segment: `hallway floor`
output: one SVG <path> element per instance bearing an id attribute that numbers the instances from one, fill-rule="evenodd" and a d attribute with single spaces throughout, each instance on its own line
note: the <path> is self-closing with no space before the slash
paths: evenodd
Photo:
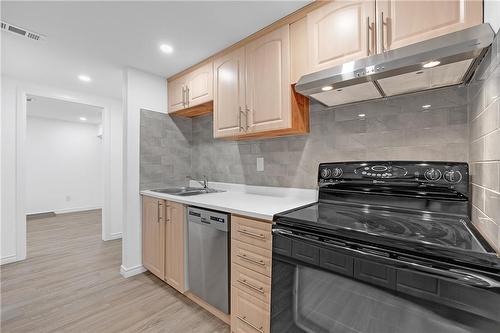
<path id="1" fill-rule="evenodd" d="M 145 273 L 126 279 L 121 276 L 119 272 L 121 261 L 121 240 L 102 242 L 101 237 L 101 210 L 58 215 L 54 217 L 28 220 L 27 225 L 28 258 L 24 261 L 1 266 L 1 332 L 198 332 L 229 332 L 229 327 L 224 323 L 173 289 L 150 273 Z"/>

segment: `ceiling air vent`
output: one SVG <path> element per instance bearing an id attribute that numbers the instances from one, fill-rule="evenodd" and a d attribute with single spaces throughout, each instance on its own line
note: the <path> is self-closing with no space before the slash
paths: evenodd
<path id="1" fill-rule="evenodd" d="M 1 21 L 1 27 L 2 31 L 10 32 L 11 33 L 33 40 L 39 41 L 45 39 L 45 36 L 29 30 L 22 28 L 18 26 L 15 26 L 4 21 Z"/>

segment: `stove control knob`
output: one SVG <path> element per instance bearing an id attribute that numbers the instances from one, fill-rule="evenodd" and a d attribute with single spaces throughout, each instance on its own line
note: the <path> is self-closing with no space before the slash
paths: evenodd
<path id="1" fill-rule="evenodd" d="M 460 171 L 449 170 L 444 173 L 444 179 L 449 182 L 452 183 L 457 183 L 461 181 L 462 179 L 462 175 L 460 172 Z"/>
<path id="2" fill-rule="evenodd" d="M 432 181 L 436 181 L 440 179 L 441 177 L 441 170 L 432 168 L 425 171 L 424 175 L 426 179 Z"/>
<path id="3" fill-rule="evenodd" d="M 321 177 L 327 179 L 325 178 L 329 178 L 332 174 L 332 170 L 328 168 L 323 168 L 320 173 Z"/>
<path id="4" fill-rule="evenodd" d="M 342 176 L 343 172 L 343 170 L 341 168 L 337 167 L 332 170 L 332 175 L 334 178 L 338 178 Z"/>

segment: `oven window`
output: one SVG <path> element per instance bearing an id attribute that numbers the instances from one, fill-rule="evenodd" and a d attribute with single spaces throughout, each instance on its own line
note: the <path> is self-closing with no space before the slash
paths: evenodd
<path id="1" fill-rule="evenodd" d="M 499 323 L 481 316 L 465 311 L 389 289 L 360 281 L 353 278 L 337 274 L 324 270 L 286 261 L 273 259 L 271 332 L 316 332 L 389 333 L 454 332 L 499 332 Z"/>

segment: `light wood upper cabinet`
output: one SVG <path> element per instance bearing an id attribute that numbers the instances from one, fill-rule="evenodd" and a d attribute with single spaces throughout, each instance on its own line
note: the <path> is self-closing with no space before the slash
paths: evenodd
<path id="1" fill-rule="evenodd" d="M 164 200 L 143 196 L 142 239 L 142 255 L 143 265 L 150 271 L 157 276 L 163 279 L 165 272 L 165 204 Z"/>
<path id="2" fill-rule="evenodd" d="M 482 1 L 472 0 L 417 1 L 406 1 L 384 0 L 376 2 L 377 10 L 377 24 L 378 32 L 379 52 L 397 48 L 422 41 L 467 28 L 482 23 Z"/>
<path id="3" fill-rule="evenodd" d="M 165 281 L 171 286 L 181 292 L 185 291 L 184 275 L 185 249 L 185 232 L 186 228 L 185 223 L 185 210 L 184 205 L 175 202 L 167 201 L 166 212 L 167 212 L 165 240 Z"/>
<path id="4" fill-rule="evenodd" d="M 242 121 L 247 121 L 243 118 L 245 107 L 245 48 L 240 48 L 214 60 L 214 120 L 213 124 L 214 128 L 213 133 L 216 138 L 238 135 L 243 125 Z"/>
<path id="5" fill-rule="evenodd" d="M 309 67 L 309 71 L 314 72 L 357 59 L 362 58 L 374 53 L 374 36 L 375 10 L 375 1 L 359 1 L 334 1 L 311 12 L 307 16 L 307 32 L 309 56 L 308 55 Z"/>
<path id="6" fill-rule="evenodd" d="M 261 37 L 246 45 L 246 101 L 248 113 L 248 128 L 245 132 L 260 132 L 286 128 L 291 127 L 290 72 L 289 26 L 287 25 Z"/>
<path id="7" fill-rule="evenodd" d="M 187 105 L 188 108 L 194 106 L 213 100 L 213 73 L 212 62 L 210 62 L 196 69 L 192 72 L 187 75 L 187 89 L 186 93 Z"/>
<path id="8" fill-rule="evenodd" d="M 186 83 L 186 79 L 183 77 L 176 80 L 169 82 L 167 87 L 168 91 L 168 105 L 169 103 L 168 112 L 170 113 L 178 111 L 184 109 L 186 105 L 185 95 Z"/>

